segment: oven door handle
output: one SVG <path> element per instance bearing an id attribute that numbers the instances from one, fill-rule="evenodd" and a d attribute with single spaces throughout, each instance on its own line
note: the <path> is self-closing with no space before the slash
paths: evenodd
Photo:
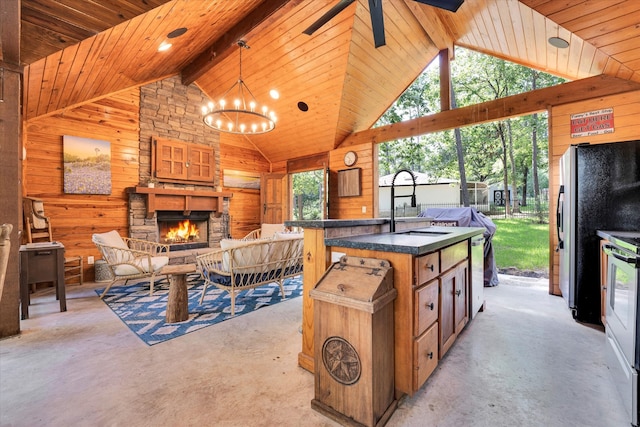
<path id="1" fill-rule="evenodd" d="M 609 256 L 612 256 L 617 259 L 626 263 L 633 265 L 637 268 L 640 267 L 640 258 L 632 256 L 631 257 L 620 254 L 612 245 L 608 244 L 604 244 L 603 247 L 604 252 Z"/>

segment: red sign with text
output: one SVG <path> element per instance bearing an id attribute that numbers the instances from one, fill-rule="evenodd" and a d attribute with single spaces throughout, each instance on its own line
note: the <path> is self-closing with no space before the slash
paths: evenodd
<path id="1" fill-rule="evenodd" d="M 614 132 L 614 117 L 613 108 L 608 108 L 599 110 L 571 115 L 571 138 L 612 133 Z"/>

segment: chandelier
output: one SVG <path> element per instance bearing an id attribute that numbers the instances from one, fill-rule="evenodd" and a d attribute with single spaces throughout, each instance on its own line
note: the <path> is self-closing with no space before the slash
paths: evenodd
<path id="1" fill-rule="evenodd" d="M 206 125 L 218 131 L 236 134 L 260 134 L 268 132 L 275 128 L 276 117 L 274 112 L 269 110 L 267 106 L 259 106 L 254 96 L 242 79 L 242 49 L 250 49 L 244 40 L 239 40 L 237 43 L 240 49 L 239 76 L 237 81 L 221 98 L 217 103 L 210 101 L 207 105 L 202 107 L 203 120 Z M 233 100 L 230 102 L 226 99 Z"/>

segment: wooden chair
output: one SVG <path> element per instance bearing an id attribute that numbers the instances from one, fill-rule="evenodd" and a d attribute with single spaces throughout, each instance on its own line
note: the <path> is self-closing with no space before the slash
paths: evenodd
<path id="1" fill-rule="evenodd" d="M 26 243 L 43 242 L 52 242 L 52 236 L 50 218 L 44 215 L 44 205 L 42 200 L 29 197 L 23 197 L 23 211 L 25 230 L 25 235 Z"/>
<path id="2" fill-rule="evenodd" d="M 129 279 L 150 278 L 150 295 L 153 295 L 155 277 L 169 262 L 169 245 L 146 241 L 145 240 L 121 237 L 115 229 L 107 233 L 93 234 L 92 241 L 97 247 L 108 266 L 112 280 L 107 286 L 99 298 L 103 298 L 114 283 L 120 280 L 125 280 L 125 286 Z"/>

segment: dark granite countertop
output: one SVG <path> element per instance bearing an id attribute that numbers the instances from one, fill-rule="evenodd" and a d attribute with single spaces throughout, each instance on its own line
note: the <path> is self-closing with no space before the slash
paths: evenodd
<path id="1" fill-rule="evenodd" d="M 285 226 L 289 226 L 307 228 L 318 228 L 316 229 L 332 228 L 351 227 L 358 226 L 379 225 L 388 223 L 390 219 L 382 218 L 372 218 L 370 219 L 338 219 L 316 220 L 292 220 L 284 221 Z"/>
<path id="2" fill-rule="evenodd" d="M 360 226 L 381 225 L 388 224 L 391 220 L 388 218 L 368 218 L 363 219 L 338 219 L 316 220 L 290 220 L 284 221 L 285 226 L 322 229 L 329 228 L 342 228 Z M 400 223 L 423 222 L 431 220 L 431 218 L 417 217 L 401 217 L 395 219 L 396 223 Z"/>
<path id="3" fill-rule="evenodd" d="M 384 233 L 325 239 L 325 246 L 330 247 L 341 247 L 399 253 L 405 253 L 413 255 L 420 255 L 432 252 L 474 236 L 483 234 L 485 229 L 481 227 L 446 227 L 433 226 L 411 230 L 400 231 L 395 233 Z M 421 233 L 435 233 L 433 234 L 419 234 Z"/>

